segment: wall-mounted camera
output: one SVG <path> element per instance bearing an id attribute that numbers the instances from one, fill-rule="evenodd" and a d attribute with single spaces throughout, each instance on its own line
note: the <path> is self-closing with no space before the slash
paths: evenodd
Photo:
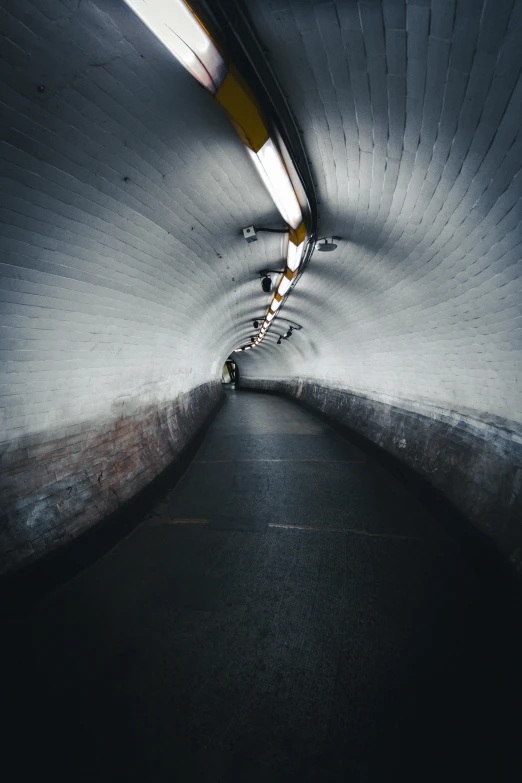
<path id="1" fill-rule="evenodd" d="M 270 293 L 270 292 L 272 288 L 272 282 L 271 278 L 269 274 L 266 274 L 262 277 L 261 282 L 262 288 L 265 293 Z"/>

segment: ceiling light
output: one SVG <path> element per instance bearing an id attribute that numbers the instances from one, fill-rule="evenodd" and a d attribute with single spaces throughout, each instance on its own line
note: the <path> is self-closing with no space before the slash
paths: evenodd
<path id="1" fill-rule="evenodd" d="M 291 228 L 296 229 L 302 221 L 302 212 L 289 176 L 280 154 L 273 141 L 269 138 L 256 153 L 249 149 L 248 150 L 265 185 L 282 217 Z"/>
<path id="2" fill-rule="evenodd" d="M 291 286 L 292 280 L 285 275 L 282 279 L 280 283 L 278 288 L 277 293 L 282 297 L 287 293 Z"/>
<path id="3" fill-rule="evenodd" d="M 259 327 L 259 322 L 257 319 L 253 321 L 253 325 L 255 329 L 258 329 Z"/>
<path id="4" fill-rule="evenodd" d="M 297 270 L 301 262 L 303 253 L 305 246 L 304 240 L 299 246 L 296 246 L 291 240 L 288 245 L 287 265 L 289 269 L 293 272 Z"/>
<path id="5" fill-rule="evenodd" d="M 183 0 L 124 0 L 151 31 L 185 68 L 210 92 L 215 93 L 223 81 L 227 69 L 225 61 L 212 40 L 196 16 Z"/>

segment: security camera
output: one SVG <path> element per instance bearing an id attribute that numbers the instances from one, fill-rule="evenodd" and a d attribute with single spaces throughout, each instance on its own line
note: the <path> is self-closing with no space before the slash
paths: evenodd
<path id="1" fill-rule="evenodd" d="M 243 235 L 246 241 L 249 243 L 255 242 L 258 239 L 254 226 L 250 226 L 248 227 L 243 229 Z"/>
<path id="2" fill-rule="evenodd" d="M 281 345 L 281 338 L 280 336 L 277 342 L 278 345 Z"/>
<path id="3" fill-rule="evenodd" d="M 262 279 L 261 281 L 263 292 L 268 293 L 270 293 L 272 286 L 272 282 L 270 277 L 267 273 Z"/>

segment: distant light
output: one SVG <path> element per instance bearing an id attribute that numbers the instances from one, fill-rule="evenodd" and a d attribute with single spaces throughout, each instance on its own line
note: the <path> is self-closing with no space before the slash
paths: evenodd
<path id="1" fill-rule="evenodd" d="M 295 229 L 302 223 L 302 212 L 294 189 L 287 171 L 280 154 L 273 141 L 269 138 L 256 153 L 249 149 L 249 153 L 257 168 L 265 185 L 282 217 L 291 228 Z"/>
<path id="2" fill-rule="evenodd" d="M 214 94 L 222 83 L 227 71 L 226 63 L 212 40 L 195 15 L 183 0 L 124 0 L 128 5 L 168 50 L 204 87 Z"/>

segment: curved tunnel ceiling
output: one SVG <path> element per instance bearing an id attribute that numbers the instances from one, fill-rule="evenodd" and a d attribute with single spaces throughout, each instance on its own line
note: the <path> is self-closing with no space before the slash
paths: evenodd
<path id="1" fill-rule="evenodd" d="M 189 438 L 218 385 L 223 362 L 236 346 L 248 343 L 272 296 L 261 291 L 259 271 L 282 266 L 283 240 L 269 233 L 247 245 L 240 230 L 249 225 L 282 226 L 279 214 L 224 112 L 120 0 L 0 0 L 4 40 L 0 68 L 3 84 L 2 181 L 2 402 L 0 408 L 2 458 L 11 473 L 2 490 L 7 547 L 19 563 L 53 541 L 103 517 L 160 472 Z M 318 236 L 341 236 L 335 253 L 315 253 L 264 342 L 256 350 L 234 355 L 246 380 L 319 379 L 328 385 L 406 404 L 421 402 L 520 422 L 521 192 L 522 2 L 434 0 L 430 3 L 246 0 L 245 6 L 302 133 L 319 199 Z M 277 340 L 291 321 L 304 326 L 279 346 Z M 111 465 L 117 454 L 126 467 Z"/>
<path id="2" fill-rule="evenodd" d="M 253 333 L 251 314 L 265 311 L 270 297 L 261 291 L 258 271 L 281 263 L 282 237 L 268 234 L 254 244 L 245 243 L 240 228 L 254 223 L 281 226 L 281 219 L 225 114 L 123 3 L 82 3 L 77 10 L 55 1 L 16 4 L 4 12 L 6 45 L 3 63 L 7 129 L 3 143 L 3 301 L 9 335 L 9 368 L 21 389 L 36 370 L 53 377 L 41 387 L 31 387 L 21 421 L 8 422 L 22 435 L 44 424 L 47 428 L 108 412 L 116 400 L 130 404 L 170 397 L 219 374 L 224 359 L 245 335 Z"/>
<path id="3" fill-rule="evenodd" d="M 520 389 L 521 245 L 520 169 L 522 162 L 521 2 L 457 2 L 442 0 L 429 3 L 369 2 L 246 2 L 254 25 L 298 121 L 311 162 L 319 199 L 319 235 L 343 237 L 336 253 L 316 253 L 282 314 L 306 327 L 281 346 L 274 345 L 239 357 L 243 375 L 255 378 L 314 378 L 361 392 L 406 400 L 424 400 L 446 408 L 469 409 L 520 421 L 522 417 Z"/>

